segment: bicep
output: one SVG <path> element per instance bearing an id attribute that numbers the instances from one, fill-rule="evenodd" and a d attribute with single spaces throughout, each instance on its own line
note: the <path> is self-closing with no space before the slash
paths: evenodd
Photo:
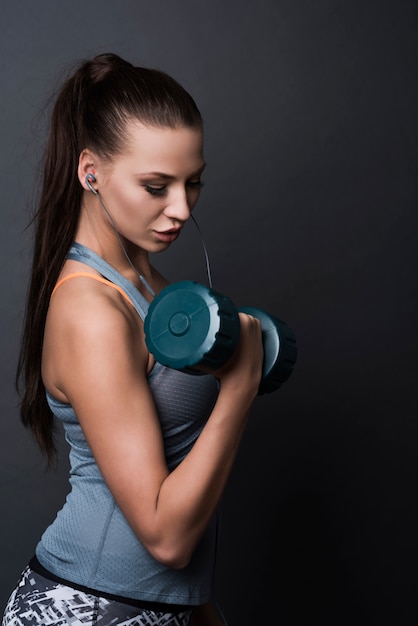
<path id="1" fill-rule="evenodd" d="M 111 312 L 106 319 L 101 318 L 93 325 L 79 326 L 70 333 L 67 339 L 65 362 L 60 363 L 60 387 L 74 409 L 96 462 L 112 494 L 134 531 L 145 543 L 152 540 L 153 522 L 160 486 L 168 474 L 159 420 L 146 375 L 148 356 L 143 339 L 141 327 L 130 322 L 120 315 Z"/>

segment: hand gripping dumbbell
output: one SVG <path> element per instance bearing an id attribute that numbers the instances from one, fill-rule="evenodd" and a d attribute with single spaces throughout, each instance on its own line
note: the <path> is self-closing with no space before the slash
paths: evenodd
<path id="1" fill-rule="evenodd" d="M 192 281 L 181 281 L 168 286 L 151 302 L 144 324 L 146 345 L 157 361 L 166 366 L 189 373 L 212 373 L 224 365 L 233 354 L 238 344 L 240 332 L 240 323 L 237 309 L 228 297 L 202 284 Z M 243 307 L 238 310 L 260 319 L 264 354 L 262 380 L 259 388 L 258 395 L 275 391 L 290 375 L 296 361 L 297 353 L 295 336 L 292 330 L 282 321 L 255 307 Z"/>

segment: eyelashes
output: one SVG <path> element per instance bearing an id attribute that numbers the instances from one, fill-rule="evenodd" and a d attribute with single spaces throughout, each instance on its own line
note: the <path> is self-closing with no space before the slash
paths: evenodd
<path id="1" fill-rule="evenodd" d="M 203 181 L 199 180 L 200 181 L 190 181 L 186 183 L 186 187 L 187 186 L 190 188 L 197 189 L 201 189 L 203 188 L 205 184 Z"/>
<path id="2" fill-rule="evenodd" d="M 148 185 L 144 185 L 145 190 L 151 195 L 154 196 L 162 196 L 165 194 L 166 190 L 166 186 L 160 187 L 156 187 Z"/>
<path id="3" fill-rule="evenodd" d="M 158 186 L 148 185 L 144 185 L 145 190 L 151 195 L 158 197 L 164 196 L 167 191 L 167 185 Z M 200 190 L 204 187 L 204 182 L 199 180 L 200 181 L 189 181 L 185 184 L 187 188 L 196 190 Z"/>

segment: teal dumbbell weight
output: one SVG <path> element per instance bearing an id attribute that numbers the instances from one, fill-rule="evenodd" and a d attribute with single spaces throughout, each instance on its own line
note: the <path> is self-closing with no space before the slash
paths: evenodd
<path id="1" fill-rule="evenodd" d="M 238 311 L 230 299 L 222 294 L 195 281 L 182 281 L 168 286 L 151 302 L 144 324 L 146 345 L 158 362 L 171 368 L 190 373 L 212 373 L 226 363 L 233 354 L 238 344 L 240 333 L 240 324 Z M 245 307 L 238 310 L 258 318 L 261 323 L 264 354 L 263 373 L 258 395 L 275 391 L 290 375 L 296 361 L 297 351 L 294 333 L 284 322 L 256 307 Z"/>

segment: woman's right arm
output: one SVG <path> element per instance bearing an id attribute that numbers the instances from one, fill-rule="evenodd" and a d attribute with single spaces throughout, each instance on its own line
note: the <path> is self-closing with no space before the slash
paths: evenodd
<path id="1" fill-rule="evenodd" d="M 154 558 L 169 566 L 180 568 L 186 565 L 216 508 L 230 473 L 252 403 L 257 393 L 261 376 L 262 358 L 261 328 L 257 319 L 241 314 L 241 339 L 234 357 L 217 373 L 220 380 L 220 392 L 212 413 L 190 453 L 171 473 L 167 468 L 159 420 L 147 379 L 149 356 L 145 346 L 142 323 L 119 295 L 108 292 L 110 288 L 97 284 L 93 290 L 90 285 L 81 289 L 70 281 L 55 294 L 48 318 L 45 336 L 43 375 L 47 389 L 54 395 L 73 406 L 103 477 L 134 532 Z"/>

